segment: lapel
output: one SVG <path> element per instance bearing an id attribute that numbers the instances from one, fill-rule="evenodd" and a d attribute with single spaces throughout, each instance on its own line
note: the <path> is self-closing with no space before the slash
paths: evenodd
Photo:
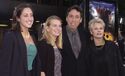
<path id="1" fill-rule="evenodd" d="M 63 41 L 64 39 L 63 45 L 66 47 L 63 47 L 67 49 L 65 51 L 69 53 L 67 54 L 71 54 L 71 57 L 72 55 L 75 60 L 76 58 L 72 49 L 69 38 L 68 37 L 67 30 L 66 32 L 66 27 L 64 27 L 63 32 Z"/>
<path id="2" fill-rule="evenodd" d="M 86 36 L 86 33 L 85 33 L 83 28 L 81 27 L 79 28 L 78 29 L 79 36 L 81 43 L 81 47 L 78 58 L 80 58 L 80 55 L 81 57 L 84 53 L 86 49 L 86 44 L 87 46 L 86 42 L 87 40 L 85 36 Z"/>
<path id="3" fill-rule="evenodd" d="M 27 67 L 27 52 L 26 45 L 22 36 L 21 32 L 17 32 L 16 30 L 15 35 L 17 37 L 18 47 L 19 45 L 19 50 L 21 54 L 22 58 L 21 59 L 25 62 L 23 62 L 26 69 Z"/>
<path id="4" fill-rule="evenodd" d="M 78 27 L 78 29 L 79 36 L 81 43 L 81 47 L 79 55 L 77 59 L 79 59 L 84 53 L 86 49 L 86 45 L 88 44 L 86 44 L 87 40 L 87 36 L 86 38 L 87 35 L 84 30 L 84 28 L 80 27 Z M 67 34 L 66 27 L 64 27 L 63 30 L 63 34 L 64 44 L 65 48 L 68 48 L 67 51 L 68 49 L 67 53 L 68 51 L 71 55 L 72 53 L 72 55 L 76 60 L 76 58 L 73 52 L 69 39 Z"/>

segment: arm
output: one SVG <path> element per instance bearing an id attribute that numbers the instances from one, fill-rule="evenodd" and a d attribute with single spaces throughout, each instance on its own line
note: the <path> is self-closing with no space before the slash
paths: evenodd
<path id="1" fill-rule="evenodd" d="M 2 46 L 3 44 L 2 50 L 0 52 L 0 67 L 1 71 L 0 69 L 0 75 L 3 76 L 9 76 L 10 72 L 11 63 L 12 59 L 13 45 L 14 45 L 13 41 L 13 37 L 12 33 L 8 32 L 6 33 L 5 33 L 3 37 L 3 41 Z"/>
<path id="2" fill-rule="evenodd" d="M 39 41 L 37 45 L 38 49 L 38 51 L 40 62 L 41 60 L 41 66 L 40 64 L 41 68 L 41 72 L 45 72 L 46 66 L 45 68 L 46 64 L 46 56 L 47 58 L 46 50 L 47 52 L 45 45 L 46 44 L 43 44 L 40 40 L 40 43 Z"/>
<path id="3" fill-rule="evenodd" d="M 119 70 L 119 74 L 120 76 L 124 76 L 125 74 L 125 67 L 123 66 L 123 62 L 119 48 L 116 46 L 115 45 L 116 49 L 115 47 L 116 53 L 116 57 L 118 65 Z"/>

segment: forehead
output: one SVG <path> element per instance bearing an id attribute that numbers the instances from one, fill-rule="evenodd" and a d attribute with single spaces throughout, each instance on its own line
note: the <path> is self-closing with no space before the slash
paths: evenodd
<path id="1" fill-rule="evenodd" d="M 28 8 L 24 8 L 22 11 L 22 15 L 24 13 L 33 13 L 31 9 L 27 7 Z"/>
<path id="2" fill-rule="evenodd" d="M 54 19 L 50 20 L 50 23 L 57 24 L 57 23 L 61 23 L 61 21 L 57 19 Z"/>
<path id="3" fill-rule="evenodd" d="M 71 9 L 73 10 L 69 11 L 68 15 L 80 15 L 80 12 L 75 9 Z"/>
<path id="4" fill-rule="evenodd" d="M 94 23 L 92 26 L 92 28 L 97 27 L 102 27 L 104 26 L 100 23 Z"/>

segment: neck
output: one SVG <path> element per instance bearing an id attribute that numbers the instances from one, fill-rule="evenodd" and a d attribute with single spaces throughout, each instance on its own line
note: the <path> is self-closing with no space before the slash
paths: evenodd
<path id="1" fill-rule="evenodd" d="M 29 29 L 20 24 L 21 30 L 21 32 L 26 32 L 24 33 L 29 32 Z"/>
<path id="2" fill-rule="evenodd" d="M 73 32 L 77 30 L 77 28 L 72 28 L 67 25 L 67 28 L 71 31 Z"/>
<path id="3" fill-rule="evenodd" d="M 24 38 L 29 38 L 30 36 L 30 35 L 29 31 L 23 31 L 21 32 Z"/>
<path id="4" fill-rule="evenodd" d="M 101 39 L 94 39 L 95 45 L 97 46 L 101 46 L 105 44 L 105 40 L 103 38 Z"/>

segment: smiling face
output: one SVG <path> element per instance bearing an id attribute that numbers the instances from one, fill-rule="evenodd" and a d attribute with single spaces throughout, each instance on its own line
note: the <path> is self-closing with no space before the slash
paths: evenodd
<path id="1" fill-rule="evenodd" d="M 68 24 L 69 28 L 73 29 L 71 30 L 76 30 L 79 25 L 80 24 L 82 20 L 80 12 L 75 9 L 72 9 L 68 14 L 66 18 L 66 20 Z"/>
<path id="2" fill-rule="evenodd" d="M 26 9 L 25 7 L 21 13 L 20 17 L 17 17 L 17 21 L 18 21 L 22 29 L 23 28 L 27 28 L 25 29 L 31 28 L 34 21 L 33 13 L 31 9 L 27 7 Z"/>
<path id="3" fill-rule="evenodd" d="M 98 39 L 102 39 L 104 34 L 104 26 L 100 23 L 97 23 L 93 24 L 93 26 L 91 26 L 90 32 L 93 37 L 93 38 Z"/>
<path id="4" fill-rule="evenodd" d="M 61 34 L 62 30 L 61 21 L 56 19 L 52 19 L 50 22 L 50 24 L 47 28 L 48 33 L 54 37 L 57 37 Z"/>

